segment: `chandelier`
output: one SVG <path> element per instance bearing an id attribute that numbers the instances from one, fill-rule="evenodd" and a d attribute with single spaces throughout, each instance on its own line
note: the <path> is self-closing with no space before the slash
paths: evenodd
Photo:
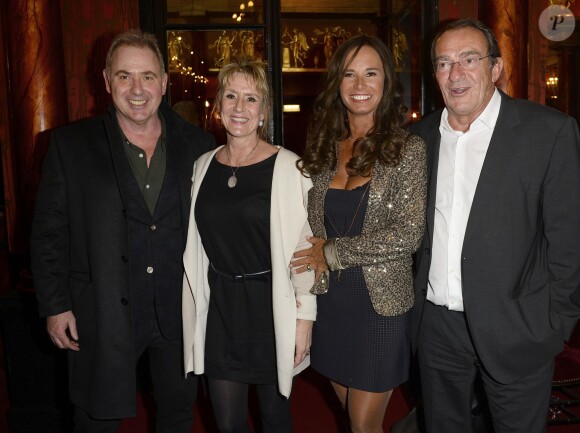
<path id="1" fill-rule="evenodd" d="M 240 11 L 239 13 L 235 13 L 232 15 L 232 19 L 240 23 L 242 19 L 245 15 L 246 8 L 253 8 L 254 4 L 253 0 L 249 0 L 247 3 L 247 7 L 245 3 L 241 3 L 239 7 Z"/>

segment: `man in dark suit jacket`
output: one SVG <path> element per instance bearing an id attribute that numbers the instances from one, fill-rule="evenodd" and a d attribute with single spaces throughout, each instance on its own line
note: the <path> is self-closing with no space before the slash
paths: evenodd
<path id="1" fill-rule="evenodd" d="M 54 344 L 69 351 L 69 388 L 71 400 L 75 407 L 75 432 L 115 432 L 121 419 L 136 415 L 136 361 L 147 350 L 157 406 L 157 433 L 191 432 L 197 377 L 184 377 L 182 364 L 181 307 L 182 258 L 188 224 L 192 169 L 196 158 L 213 147 L 214 141 L 211 136 L 184 121 L 162 101 L 168 83 L 162 56 L 154 36 L 135 30 L 118 35 L 112 42 L 103 75 L 114 105 L 108 114 L 79 122 L 54 131 L 44 165 L 32 229 L 32 266 L 40 313 L 47 318 L 47 330 Z"/>
<path id="2" fill-rule="evenodd" d="M 474 380 L 480 376 L 487 397 L 496 433 L 519 432 L 533 433 L 545 431 L 554 360 L 575 327 L 580 314 L 580 139 L 577 124 L 572 118 L 549 108 L 523 100 L 514 100 L 494 87 L 503 67 L 496 39 L 487 27 L 474 20 L 460 20 L 450 24 L 435 37 L 431 52 L 435 76 L 445 101 L 445 109 L 425 118 L 410 128 L 427 141 L 429 181 L 426 233 L 417 257 L 414 344 L 417 348 L 427 429 L 429 433 L 467 433 L 471 431 L 471 408 Z"/>

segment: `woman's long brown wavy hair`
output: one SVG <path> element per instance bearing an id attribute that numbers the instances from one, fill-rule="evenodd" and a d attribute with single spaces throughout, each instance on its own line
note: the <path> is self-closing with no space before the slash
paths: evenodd
<path id="1" fill-rule="evenodd" d="M 368 132 L 366 136 L 359 139 L 354 143 L 353 156 L 346 166 L 347 172 L 351 175 L 369 176 L 373 165 L 377 160 L 388 166 L 397 166 L 401 158 L 401 150 L 408 134 L 405 130 L 401 128 L 403 115 L 406 110 L 403 106 L 401 96 L 402 88 L 395 73 L 392 56 L 383 42 L 374 36 L 358 35 L 349 39 L 339 46 L 330 61 L 323 79 L 323 89 L 313 104 L 313 114 L 310 120 L 304 154 L 297 164 L 304 175 L 318 175 L 322 170 L 335 168 L 337 163 L 336 143 L 349 137 L 350 133 L 347 116 L 347 110 L 340 96 L 340 85 L 347 67 L 346 60 L 352 51 L 351 62 L 363 46 L 368 46 L 376 51 L 382 62 L 385 78 L 382 98 L 374 114 L 374 125 Z"/>

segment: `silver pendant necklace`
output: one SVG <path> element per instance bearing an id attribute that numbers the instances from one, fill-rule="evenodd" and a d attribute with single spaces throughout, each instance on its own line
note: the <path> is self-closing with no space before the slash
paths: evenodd
<path id="1" fill-rule="evenodd" d="M 229 147 L 230 146 L 226 145 L 226 153 L 232 174 L 228 179 L 227 183 L 229 188 L 234 188 L 237 184 L 237 180 L 236 173 L 239 168 L 249 159 L 256 149 L 259 142 L 259 137 L 258 140 L 252 149 L 248 154 L 239 164 L 235 169 L 232 167 L 230 155 L 229 151 Z"/>

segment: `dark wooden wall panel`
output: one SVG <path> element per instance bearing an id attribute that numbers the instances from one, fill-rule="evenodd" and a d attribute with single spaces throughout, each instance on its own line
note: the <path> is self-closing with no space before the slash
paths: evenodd
<path id="1" fill-rule="evenodd" d="M 138 0 L 61 0 L 62 27 L 69 117 L 71 121 L 99 114 L 105 111 L 109 102 L 108 96 L 105 90 L 102 75 L 107 50 L 113 36 L 121 31 L 139 27 L 139 15 Z"/>

